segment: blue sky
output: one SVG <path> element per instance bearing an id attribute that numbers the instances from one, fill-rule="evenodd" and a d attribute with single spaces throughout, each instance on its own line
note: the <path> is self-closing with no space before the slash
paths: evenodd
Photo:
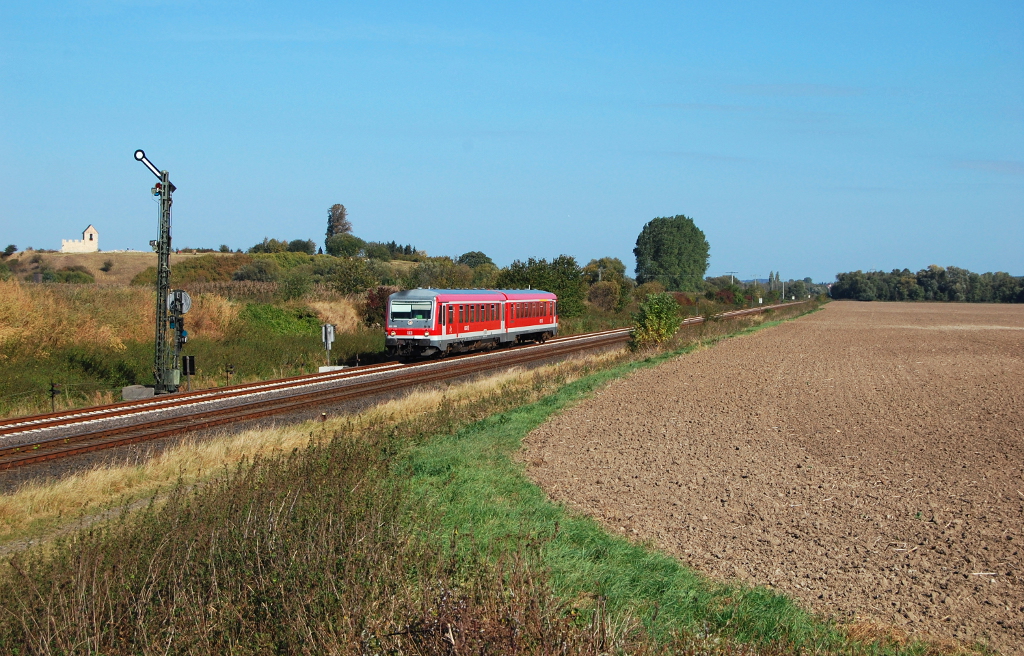
<path id="1" fill-rule="evenodd" d="M 139 147 L 175 181 L 174 246 L 247 247 L 265 237 L 323 239 L 328 206 L 344 202 L 359 237 L 414 243 L 434 256 L 482 249 L 500 264 L 531 256 L 619 257 L 633 268 L 632 248 L 643 223 L 657 216 L 687 214 L 704 230 L 712 247 L 709 273 L 832 279 L 837 271 L 952 264 L 978 271 L 1001 270 L 1024 276 L 1024 3 L 965 3 L 520 3 L 233 3 L 96 1 L 75 3 L 7 2 L 0 4 L 0 242 L 54 249 L 93 222 L 101 232 L 101 247 L 146 249 L 157 228 L 151 176 L 131 155 Z"/>

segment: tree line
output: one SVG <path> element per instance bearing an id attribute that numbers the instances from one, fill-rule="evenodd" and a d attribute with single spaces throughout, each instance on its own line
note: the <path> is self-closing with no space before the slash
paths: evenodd
<path id="1" fill-rule="evenodd" d="M 860 271 L 838 273 L 831 289 L 831 297 L 838 299 L 849 299 L 867 301 L 922 301 L 1016 303 L 1024 303 L 1024 277 L 1016 277 L 1004 272 L 976 273 L 953 265 L 945 268 L 935 265 L 930 266 L 915 273 L 906 268 L 889 272 L 875 271 L 864 272 Z"/>

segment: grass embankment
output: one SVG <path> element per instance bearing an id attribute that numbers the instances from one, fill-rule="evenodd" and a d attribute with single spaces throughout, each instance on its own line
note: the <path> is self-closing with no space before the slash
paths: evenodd
<path id="1" fill-rule="evenodd" d="M 202 652 L 471 653 L 662 653 L 750 653 L 737 643 L 753 645 L 757 653 L 921 653 L 926 646 L 852 642 L 836 627 L 816 620 L 771 591 L 719 584 L 702 578 L 672 559 L 603 531 L 595 522 L 547 502 L 514 459 L 522 437 L 551 414 L 584 397 L 608 381 L 707 343 L 692 341 L 672 353 L 640 360 L 609 353 L 594 361 L 574 361 L 455 388 L 445 395 L 419 395 L 353 418 L 287 428 L 274 445 L 283 453 L 225 467 L 212 481 L 197 470 L 218 465 L 211 459 L 182 469 L 182 481 L 168 497 L 120 520 L 16 557 L 0 580 L 0 647 L 37 652 L 165 653 Z M 736 328 L 737 324 L 713 323 L 699 329 L 704 338 Z"/>
<path id="2" fill-rule="evenodd" d="M 0 416 L 15 416 L 50 411 L 50 381 L 60 388 L 54 404 L 59 409 L 115 402 L 124 385 L 152 383 L 152 347 L 155 306 L 151 288 L 54 284 L 25 284 L 14 281 L 0 281 Z M 318 330 L 322 321 L 334 322 L 340 329 L 331 355 L 334 361 L 352 358 L 354 354 L 381 351 L 384 339 L 374 331 L 361 327 L 353 299 L 338 294 L 320 293 L 285 302 L 255 302 L 248 297 L 230 298 L 225 294 L 202 292 L 193 294 L 193 306 L 184 321 L 191 337 L 183 353 L 195 355 L 199 375 L 193 379 L 193 387 L 202 388 L 226 384 L 225 365 L 234 365 L 233 383 L 306 373 L 325 363 Z"/>

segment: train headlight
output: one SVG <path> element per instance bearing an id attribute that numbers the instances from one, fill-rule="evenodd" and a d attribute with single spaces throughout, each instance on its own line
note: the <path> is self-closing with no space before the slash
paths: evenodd
<path id="1" fill-rule="evenodd" d="M 396 331 L 392 330 L 390 333 L 391 336 L 396 336 Z"/>
<path id="2" fill-rule="evenodd" d="M 425 331 L 424 335 L 429 337 L 430 333 L 429 331 Z"/>

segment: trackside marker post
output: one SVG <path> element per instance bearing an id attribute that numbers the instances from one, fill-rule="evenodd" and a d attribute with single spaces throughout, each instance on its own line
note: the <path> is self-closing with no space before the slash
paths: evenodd
<path id="1" fill-rule="evenodd" d="M 335 327 L 331 324 L 323 324 L 321 328 L 322 342 L 325 348 L 327 360 L 326 365 L 330 367 L 330 353 L 333 342 L 335 338 Z"/>

